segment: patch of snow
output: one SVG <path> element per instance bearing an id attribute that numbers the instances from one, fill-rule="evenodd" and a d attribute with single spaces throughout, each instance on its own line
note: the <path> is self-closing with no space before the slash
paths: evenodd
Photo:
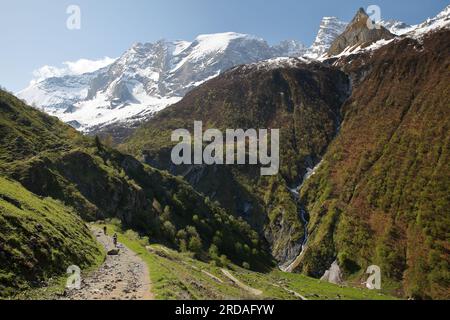
<path id="1" fill-rule="evenodd" d="M 420 38 L 424 35 L 430 32 L 441 29 L 450 27 L 450 4 L 444 10 L 439 13 L 436 17 L 427 19 L 426 21 L 421 24 L 412 27 L 412 30 L 404 34 L 407 36 L 414 38 Z"/>
<path id="2" fill-rule="evenodd" d="M 186 41 L 178 41 L 174 42 L 174 48 L 172 52 L 172 55 L 175 56 L 179 55 L 191 45 L 193 43 Z"/>
<path id="3" fill-rule="evenodd" d="M 360 53 L 374 51 L 394 41 L 396 41 L 396 38 L 395 38 L 388 40 L 382 39 L 374 43 L 369 46 L 363 48 L 361 45 L 351 46 L 348 47 L 344 49 L 344 51 L 337 55 L 331 57 L 327 55 L 325 55 L 319 58 L 320 62 L 331 58 L 339 58 L 348 56 Z"/>
<path id="4" fill-rule="evenodd" d="M 409 25 L 403 22 L 396 20 L 383 20 L 378 23 L 384 27 L 393 34 L 399 36 L 409 32 L 414 29 L 414 26 Z"/>
<path id="5" fill-rule="evenodd" d="M 57 112 L 52 113 L 63 121 L 68 122 L 76 121 L 79 125 L 79 131 L 89 131 L 89 128 L 95 126 L 102 126 L 118 122 L 124 120 L 129 120 L 133 119 L 134 121 L 141 120 L 164 109 L 164 108 L 181 100 L 181 97 L 161 98 L 150 97 L 146 95 L 141 83 L 132 89 L 137 101 L 133 103 L 122 104 L 117 106 L 112 107 L 111 102 L 107 94 L 103 93 L 99 93 L 94 99 L 75 104 L 76 111 L 71 113 Z"/>
<path id="6" fill-rule="evenodd" d="M 265 60 L 258 62 L 245 65 L 244 69 L 254 70 L 252 69 L 262 70 L 260 69 L 269 70 L 280 68 L 293 67 L 298 67 L 299 63 L 310 63 L 314 60 L 303 57 L 293 58 L 289 57 L 281 57 Z"/>
<path id="7" fill-rule="evenodd" d="M 194 61 L 212 53 L 215 54 L 222 52 L 228 47 L 232 40 L 245 38 L 249 38 L 250 36 L 243 34 L 236 33 L 231 32 L 223 33 L 209 35 L 199 35 L 193 43 L 197 43 L 195 50 L 193 50 L 189 57 Z"/>
<path id="8" fill-rule="evenodd" d="M 106 57 L 101 59 L 96 60 L 84 59 L 80 59 L 76 61 L 67 61 L 63 63 L 63 67 L 52 66 L 46 65 L 38 69 L 33 71 L 34 78 L 31 80 L 30 85 L 38 83 L 46 79 L 58 77 L 71 76 L 76 75 L 80 75 L 88 73 L 92 73 L 110 65 L 117 59 L 115 58 Z"/>

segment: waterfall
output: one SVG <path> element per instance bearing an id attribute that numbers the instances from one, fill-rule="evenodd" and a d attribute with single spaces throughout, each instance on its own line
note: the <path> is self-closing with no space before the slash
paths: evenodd
<path id="1" fill-rule="evenodd" d="M 284 265 L 280 266 L 280 269 L 285 272 L 292 272 L 297 266 L 300 261 L 300 259 L 307 248 L 309 237 L 308 229 L 309 221 L 307 218 L 308 214 L 305 207 L 300 203 L 300 194 L 305 184 L 317 171 L 321 167 L 322 161 L 313 168 L 308 168 L 306 173 L 303 178 L 301 184 L 296 188 L 290 190 L 294 197 L 298 203 L 299 207 L 299 215 L 304 224 L 304 237 L 300 251 L 294 260 Z"/>

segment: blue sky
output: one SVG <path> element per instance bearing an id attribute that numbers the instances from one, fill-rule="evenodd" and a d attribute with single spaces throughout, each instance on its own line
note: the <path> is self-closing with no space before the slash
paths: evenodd
<path id="1" fill-rule="evenodd" d="M 253 34 L 265 39 L 271 44 L 287 39 L 297 39 L 308 45 L 314 41 L 322 16 L 336 16 L 341 19 L 349 21 L 360 6 L 366 8 L 370 5 L 380 5 L 383 20 L 394 18 L 411 24 L 415 24 L 435 15 L 450 3 L 450 0 L 378 0 L 366 1 L 346 0 L 342 1 L 330 0 L 130 0 L 17 0 L 11 1 L 1 0 L 0 23 L 1 36 L 0 65 L 0 84 L 13 92 L 26 87 L 33 77 L 33 71 L 45 65 L 60 66 L 63 61 L 75 61 L 81 58 L 98 59 L 105 57 L 118 57 L 135 42 L 152 42 L 162 38 L 173 40 L 192 40 L 199 34 L 232 31 Z M 81 8 L 81 29 L 71 31 L 66 28 L 67 7 L 74 4 Z"/>

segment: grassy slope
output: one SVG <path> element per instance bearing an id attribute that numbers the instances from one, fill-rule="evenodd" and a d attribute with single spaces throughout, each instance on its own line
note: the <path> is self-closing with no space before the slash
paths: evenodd
<path id="1" fill-rule="evenodd" d="M 327 266 L 322 261 L 331 262 L 337 257 L 348 276 L 359 277 L 370 264 L 377 264 L 382 268 L 383 276 L 403 287 L 405 295 L 427 298 L 448 298 L 450 294 L 449 258 L 450 156 L 450 124 L 448 80 L 450 76 L 448 51 L 450 47 L 449 31 L 442 31 L 427 38 L 421 43 L 407 39 L 383 48 L 371 56 L 351 57 L 352 64 L 343 63 L 350 73 L 354 72 L 351 65 L 371 66 L 372 70 L 354 90 L 351 98 L 344 107 L 344 121 L 340 134 L 330 147 L 320 171 L 309 181 L 304 190 L 303 198 L 311 214 L 310 230 L 311 234 L 310 247 L 301 266 L 302 270 L 311 275 L 320 275 Z"/>
<path id="2" fill-rule="evenodd" d="M 5 165 L 12 161 L 25 160 L 44 152 L 50 150 L 54 153 L 67 151 L 76 146 L 82 146 L 89 144 L 89 139 L 82 136 L 76 130 L 54 118 L 26 105 L 21 101 L 12 95 L 0 89 L 0 165 Z"/>
<path id="3" fill-rule="evenodd" d="M 93 238 L 84 223 L 71 209 L 56 201 L 49 198 L 40 198 L 29 192 L 16 182 L 0 177 L 0 297 L 5 297 L 14 294 L 18 291 L 38 286 L 46 282 L 56 275 L 64 274 L 70 265 L 77 265 L 84 270 L 97 266 L 103 260 L 103 251 Z"/>
<path id="4" fill-rule="evenodd" d="M 8 93 L 0 91 L 0 176 L 7 176 L 16 180 L 33 193 L 43 197 L 53 197 L 74 208 L 74 212 L 84 219 L 90 221 L 98 218 L 117 217 L 128 227 L 139 231 L 152 239 L 173 247 L 186 246 L 193 247 L 201 258 L 208 259 L 208 250 L 214 241 L 220 255 L 224 254 L 238 264 L 249 263 L 252 268 L 263 269 L 272 264 L 272 258 L 266 253 L 264 242 L 259 240 L 258 234 L 243 221 L 231 216 L 223 209 L 195 191 L 183 180 L 142 164 L 134 158 L 108 148 L 97 141 L 83 136 L 67 125 L 32 108 Z M 198 234 L 201 242 L 191 240 Z"/>
<path id="5" fill-rule="evenodd" d="M 263 291 L 262 295 L 255 296 L 238 287 L 225 277 L 220 268 L 212 264 L 204 263 L 194 259 L 188 254 L 179 253 L 160 245 L 150 245 L 151 250 L 146 249 L 146 243 L 131 232 L 123 232 L 119 227 L 110 225 L 109 229 L 117 231 L 121 242 L 134 251 L 147 263 L 152 281 L 152 290 L 158 299 L 270 299 L 301 300 L 291 292 L 296 292 L 309 300 L 325 300 L 330 299 L 334 300 L 363 299 L 367 300 L 390 299 L 394 298 L 375 291 L 348 287 L 341 287 L 327 283 L 298 274 L 289 274 L 274 270 L 268 273 L 258 273 L 246 270 L 231 264 L 226 267 L 238 280 L 253 288 Z M 215 279 L 211 275 L 223 281 L 222 283 Z"/>

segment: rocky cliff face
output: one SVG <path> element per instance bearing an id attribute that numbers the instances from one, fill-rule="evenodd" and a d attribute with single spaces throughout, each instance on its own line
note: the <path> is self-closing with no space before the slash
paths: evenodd
<path id="1" fill-rule="evenodd" d="M 308 50 L 305 56 L 316 59 L 320 57 L 326 53 L 329 49 L 332 44 L 336 39 L 339 36 L 344 32 L 348 24 L 347 22 L 344 22 L 335 17 L 324 17 L 320 25 L 319 31 L 313 44 Z"/>
<path id="2" fill-rule="evenodd" d="M 387 29 L 380 25 L 373 24 L 372 28 L 369 28 L 368 22 L 370 18 L 363 9 L 360 9 L 345 30 L 332 44 L 328 52 L 328 56 L 334 56 L 339 54 L 349 48 L 366 47 L 382 39 L 387 40 L 394 38 L 394 35 L 390 33 Z"/>

